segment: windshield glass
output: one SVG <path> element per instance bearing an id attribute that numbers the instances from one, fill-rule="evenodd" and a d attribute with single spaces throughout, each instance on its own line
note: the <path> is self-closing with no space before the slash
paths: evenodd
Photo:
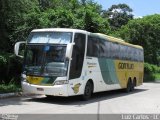
<path id="1" fill-rule="evenodd" d="M 28 42 L 29 43 L 47 43 L 62 44 L 67 44 L 71 42 L 72 37 L 72 33 L 68 32 L 32 32 L 29 37 Z"/>
<path id="2" fill-rule="evenodd" d="M 66 47 L 66 45 L 45 45 L 29 44 L 31 45 L 27 45 L 27 47 L 25 57 L 25 71 L 27 75 L 45 76 L 66 76 L 67 72 L 67 69 L 68 63 L 65 59 Z"/>

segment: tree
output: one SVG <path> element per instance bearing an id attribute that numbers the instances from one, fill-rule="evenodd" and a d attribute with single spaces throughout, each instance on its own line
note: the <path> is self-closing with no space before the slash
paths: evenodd
<path id="1" fill-rule="evenodd" d="M 107 11 L 103 11 L 103 17 L 107 18 L 109 21 L 109 25 L 110 23 L 111 28 L 113 31 L 118 29 L 122 27 L 121 26 L 125 25 L 127 24 L 129 20 L 133 19 L 132 9 L 127 5 L 125 4 L 119 4 L 117 5 L 112 5 Z"/>
<path id="2" fill-rule="evenodd" d="M 77 0 L 31 0 L 33 1 L 27 0 L 0 0 L 0 13 L 1 17 L 0 22 L 0 31 L 1 29 L 0 38 L 0 43 L 1 41 L 0 48 L 0 82 L 1 84 L 3 80 L 6 84 L 8 83 L 12 80 L 17 81 L 15 80 L 20 81 L 20 79 L 18 79 L 20 75 L 21 69 L 20 69 L 22 65 L 18 64 L 22 62 L 22 59 L 17 59 L 13 54 L 13 49 L 15 42 L 20 41 L 27 40 L 27 36 L 29 35 L 30 31 L 34 29 L 47 28 L 60 27 L 67 28 L 71 28 L 82 29 L 87 30 L 91 32 L 99 32 L 106 33 L 109 29 L 109 25 L 107 20 L 101 16 L 102 7 L 96 3 L 95 3 L 91 0 L 81 0 L 83 1 Z"/>
<path id="3" fill-rule="evenodd" d="M 56 2 L 54 8 L 50 8 L 46 10 L 41 13 L 41 19 L 44 14 L 47 16 L 43 17 L 48 19 L 49 20 L 44 20 L 49 22 L 48 27 L 56 27 L 69 28 L 73 28 L 87 30 L 91 32 L 98 32 L 107 33 L 109 29 L 109 25 L 107 20 L 101 16 L 102 7 L 96 3 L 90 0 L 88 2 L 87 0 L 80 2 L 77 0 L 67 0 L 67 4 L 68 4 L 66 7 L 66 0 L 64 1 L 59 2 L 61 3 Z M 44 21 L 43 18 L 41 21 Z M 54 5 L 54 1 L 52 4 Z M 57 0 L 52 0 L 55 1 Z M 43 26 L 42 24 L 41 26 Z"/>
<path id="4" fill-rule="evenodd" d="M 86 30 L 92 32 L 108 33 L 109 29 L 110 31 L 109 25 L 107 19 L 103 18 L 101 15 L 102 7 L 98 4 L 94 2 L 91 0 L 82 0 L 82 4 L 78 9 L 77 8 L 75 14 L 77 23 L 76 21 L 74 24 L 75 25 L 79 25 L 77 26 L 73 26 L 75 27 Z"/>
<path id="5" fill-rule="evenodd" d="M 26 36 L 23 36 L 23 31 L 24 33 L 26 28 L 21 27 L 25 24 L 25 15 L 34 11 L 37 11 L 38 9 L 38 7 L 36 5 L 38 4 L 37 0 L 29 1 L 31 0 L 22 0 L 24 1 L 18 0 L 0 0 L 0 12 L 1 16 L 0 23 L 0 28 L 2 31 L 0 35 L 0 42 L 1 40 L 0 49 L 1 51 L 12 52 L 13 50 L 13 46 L 15 42 L 19 40 L 24 40 L 22 39 Z"/>
<path id="6" fill-rule="evenodd" d="M 115 34 L 120 37 L 126 40 L 131 43 L 136 44 L 143 46 L 144 50 L 145 62 L 146 62 L 158 65 L 159 64 L 160 64 L 159 58 L 160 54 L 160 47 L 159 49 L 160 41 L 160 14 L 154 14 L 156 15 L 152 15 L 137 19 L 132 20 L 128 22 L 128 24 L 124 26 L 117 32 Z"/>

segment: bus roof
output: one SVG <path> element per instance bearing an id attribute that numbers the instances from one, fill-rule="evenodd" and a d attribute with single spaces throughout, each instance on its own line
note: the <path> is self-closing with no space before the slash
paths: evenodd
<path id="1" fill-rule="evenodd" d="M 143 49 L 143 47 L 138 45 L 135 45 L 128 43 L 121 39 L 110 36 L 100 33 L 93 33 L 83 30 L 77 29 L 63 28 L 46 28 L 42 29 L 35 29 L 30 32 L 46 32 L 55 31 L 59 32 L 57 31 L 68 32 L 77 32 L 86 34 L 90 34 L 96 36 L 107 39 L 109 41 L 114 42 L 128 46 L 135 47 L 136 48 Z"/>
<path id="2" fill-rule="evenodd" d="M 93 33 L 91 34 L 102 38 L 108 39 L 107 40 L 109 41 L 121 44 L 132 47 L 136 48 L 143 49 L 143 47 L 138 45 L 135 45 L 128 43 L 121 39 L 110 36 L 100 33 Z"/>
<path id="3" fill-rule="evenodd" d="M 54 31 L 61 32 L 59 31 L 64 32 L 73 32 L 86 33 L 84 34 L 89 33 L 88 31 L 77 29 L 63 28 L 45 28 L 43 29 L 35 29 L 30 32 L 50 32 Z"/>

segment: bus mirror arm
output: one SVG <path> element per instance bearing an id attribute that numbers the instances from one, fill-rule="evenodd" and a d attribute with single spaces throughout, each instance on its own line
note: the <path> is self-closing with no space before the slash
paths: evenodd
<path id="1" fill-rule="evenodd" d="M 65 57 L 70 60 L 72 60 L 72 54 L 73 46 L 76 44 L 74 43 L 71 43 L 67 44 L 66 54 Z"/>
<path id="2" fill-rule="evenodd" d="M 21 42 L 17 42 L 14 47 L 14 51 L 15 55 L 21 58 L 23 58 L 23 56 L 19 55 L 19 49 L 21 44 L 26 44 L 26 41 L 19 41 Z"/>

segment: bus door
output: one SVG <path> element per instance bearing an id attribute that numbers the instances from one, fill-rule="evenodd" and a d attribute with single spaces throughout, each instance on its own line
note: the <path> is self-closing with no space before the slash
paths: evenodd
<path id="1" fill-rule="evenodd" d="M 82 72 L 83 64 L 84 60 L 85 48 L 86 35 L 81 33 L 75 33 L 74 41 L 75 45 L 74 45 L 72 54 L 72 58 L 70 66 L 69 79 L 70 80 L 72 80 L 73 85 L 77 84 L 81 84 L 81 81 L 79 81 L 84 79 L 84 77 L 82 77 Z M 71 84 L 71 81 L 70 82 Z"/>

